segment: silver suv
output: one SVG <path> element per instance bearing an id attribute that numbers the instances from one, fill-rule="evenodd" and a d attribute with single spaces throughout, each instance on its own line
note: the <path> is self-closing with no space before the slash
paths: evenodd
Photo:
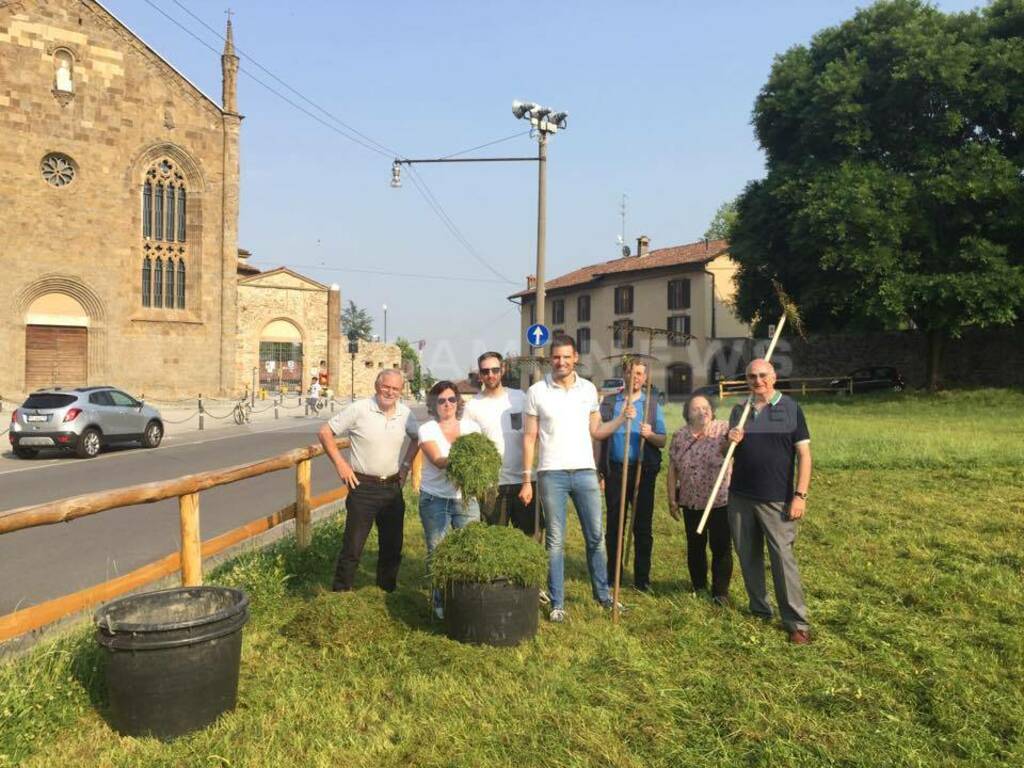
<path id="1" fill-rule="evenodd" d="M 94 458 L 105 445 L 121 442 L 140 442 L 146 448 L 156 448 L 164 435 L 164 426 L 159 411 L 121 391 L 109 386 L 91 386 L 74 389 L 59 388 L 36 390 L 12 414 L 9 439 L 16 455 L 22 459 L 34 458 L 40 449 L 56 448 L 74 452 L 81 458 Z"/>

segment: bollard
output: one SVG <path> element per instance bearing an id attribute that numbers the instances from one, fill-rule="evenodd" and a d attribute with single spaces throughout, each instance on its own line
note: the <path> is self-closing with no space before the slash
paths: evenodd
<path id="1" fill-rule="evenodd" d="M 274 403 L 275 401 L 274 410 L 274 417 L 276 421 L 279 417 L 278 407 L 280 403 L 280 397 L 276 397 Z"/>
<path id="2" fill-rule="evenodd" d="M 333 415 L 335 411 L 335 403 L 333 397 L 331 397 L 330 402 L 330 410 Z"/>
<path id="3" fill-rule="evenodd" d="M 199 414 L 198 423 L 198 427 L 200 431 L 204 431 L 204 409 L 202 397 L 201 392 L 198 397 L 198 408 Z"/>
<path id="4" fill-rule="evenodd" d="M 304 407 L 304 416 L 308 417 L 309 415 L 309 405 L 307 401 Z"/>

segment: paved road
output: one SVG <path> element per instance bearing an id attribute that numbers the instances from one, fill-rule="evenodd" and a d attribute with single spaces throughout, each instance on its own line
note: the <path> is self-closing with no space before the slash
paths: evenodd
<path id="1" fill-rule="evenodd" d="M 176 499 L 113 510 L 64 524 L 39 527 L 0 536 L 0 615 L 95 584 L 129 571 L 178 550 L 179 526 Z M 99 490 L 180 476 L 195 472 L 259 460 L 312 443 L 321 420 L 301 417 L 214 432 L 196 432 L 169 437 L 158 450 L 114 449 L 92 460 L 63 458 L 26 461 L 13 459 L 8 450 L 0 461 L 0 511 Z M 201 493 L 202 538 L 207 539 L 282 507 L 294 500 L 294 470 L 284 470 Z M 338 486 L 337 475 L 322 456 L 313 462 L 312 489 L 314 495 Z"/>

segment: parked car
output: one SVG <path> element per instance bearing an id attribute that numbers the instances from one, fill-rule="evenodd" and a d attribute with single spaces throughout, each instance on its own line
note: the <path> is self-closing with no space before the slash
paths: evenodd
<path id="1" fill-rule="evenodd" d="M 624 389 L 625 385 L 624 379 L 620 377 L 618 378 L 607 378 L 603 380 L 598 388 L 598 393 L 600 398 L 603 398 L 608 395 L 618 393 Z"/>
<path id="2" fill-rule="evenodd" d="M 853 371 L 845 377 L 832 380 L 831 387 L 841 394 L 850 392 L 857 393 L 873 391 L 887 391 L 900 392 L 905 389 L 905 381 L 895 367 L 887 366 L 863 367 Z"/>
<path id="3" fill-rule="evenodd" d="M 16 455 L 22 459 L 34 458 L 41 449 L 56 448 L 68 452 L 73 451 L 81 458 L 93 458 L 107 445 L 124 442 L 140 442 L 145 448 L 156 448 L 164 435 L 164 424 L 158 410 L 115 388 L 108 386 L 91 386 L 72 389 L 53 388 L 38 390 L 29 395 L 23 404 L 12 413 L 9 435 L 10 442 Z"/>

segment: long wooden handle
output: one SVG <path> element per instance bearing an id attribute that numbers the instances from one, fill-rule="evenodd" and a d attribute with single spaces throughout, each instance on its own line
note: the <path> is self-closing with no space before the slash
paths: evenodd
<path id="1" fill-rule="evenodd" d="M 700 521 L 697 528 L 697 534 L 703 533 L 705 527 L 715 500 L 723 482 L 736 449 L 737 444 L 730 442 L 715 483 L 706 504 Z M 765 361 L 769 362 L 782 332 L 786 319 L 785 313 L 783 313 L 777 325 L 775 333 L 764 356 Z M 753 396 L 749 395 L 736 428 L 743 429 L 749 416 L 753 401 Z"/>
<path id="2" fill-rule="evenodd" d="M 631 503 L 631 508 L 633 516 L 633 525 L 629 526 L 626 536 L 625 550 L 623 554 L 623 565 L 628 565 L 632 545 L 633 529 L 637 515 L 637 504 L 641 478 L 643 457 L 646 439 L 641 435 L 639 442 L 639 450 L 637 458 L 638 468 L 636 474 Z M 650 415 L 650 401 L 652 385 L 652 377 L 648 376 L 645 394 L 644 413 L 641 418 L 641 424 L 646 422 L 645 416 Z M 656 421 L 656 407 L 653 415 Z"/>
<path id="3" fill-rule="evenodd" d="M 629 437 L 632 419 L 627 418 L 625 425 L 625 432 L 626 438 L 624 448 L 623 466 L 620 491 L 619 516 L 615 556 L 616 559 L 612 611 L 613 623 L 617 623 L 619 618 L 619 611 L 618 611 L 622 563 L 622 549 L 627 488 L 630 446 Z M 633 368 L 632 362 L 629 368 L 627 382 L 632 382 Z M 624 409 L 628 404 L 628 396 L 624 404 Z"/>

